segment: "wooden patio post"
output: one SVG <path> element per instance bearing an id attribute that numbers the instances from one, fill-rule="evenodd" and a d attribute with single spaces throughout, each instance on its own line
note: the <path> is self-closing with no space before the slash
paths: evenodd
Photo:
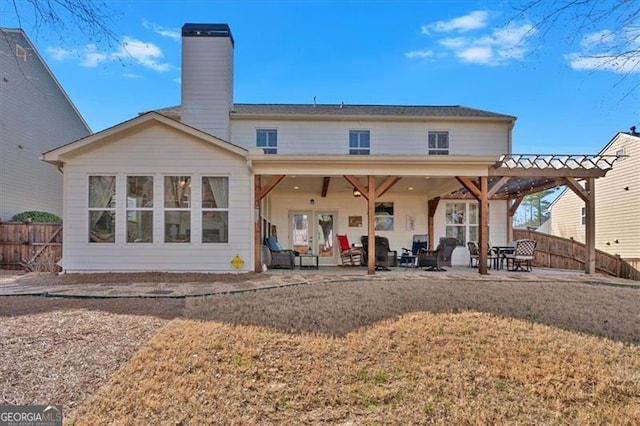
<path id="1" fill-rule="evenodd" d="M 585 242 L 585 274 L 594 274 L 596 270 L 595 232 L 595 178 L 587 178 L 585 182 L 585 188 L 587 199 L 585 202 L 586 217 Z"/>
<path id="2" fill-rule="evenodd" d="M 367 275 L 375 275 L 375 205 L 376 198 L 375 177 L 369 174 L 368 179 L 368 195 L 367 199 L 368 209 L 368 219 L 367 223 L 368 227 L 368 239 L 367 262 Z"/>
<path id="3" fill-rule="evenodd" d="M 488 275 L 487 267 L 488 253 L 488 211 L 489 207 L 488 202 L 488 178 L 485 176 L 480 176 L 480 197 L 478 198 L 479 206 L 479 222 L 480 227 L 479 231 L 479 256 L 478 263 L 479 273 L 482 275 Z"/>
<path id="4" fill-rule="evenodd" d="M 260 240 L 261 234 L 261 175 L 255 175 L 254 178 L 254 272 L 262 272 L 261 250 L 262 244 Z"/>

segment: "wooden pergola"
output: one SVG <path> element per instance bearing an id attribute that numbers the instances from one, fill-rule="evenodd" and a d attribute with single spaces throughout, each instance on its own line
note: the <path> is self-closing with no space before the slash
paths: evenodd
<path id="1" fill-rule="evenodd" d="M 585 272 L 589 274 L 595 273 L 595 204 L 594 181 L 600 177 L 604 177 L 619 157 L 598 155 L 562 155 L 511 154 L 501 156 L 497 162 L 482 171 L 481 176 L 454 176 L 461 186 L 457 191 L 428 200 L 428 229 L 429 247 L 434 247 L 434 215 L 440 201 L 444 199 L 473 199 L 479 202 L 479 274 L 488 275 L 487 265 L 488 255 L 488 218 L 489 200 L 508 200 L 507 227 L 508 238 L 512 239 L 512 223 L 515 212 L 526 195 L 559 186 L 565 185 L 573 191 L 586 203 L 586 249 Z M 353 188 L 359 191 L 367 202 L 367 215 L 368 243 L 369 247 L 375 247 L 375 201 L 401 180 L 402 176 L 396 175 L 388 175 L 376 186 L 376 175 L 367 175 L 366 187 L 355 175 L 341 175 Z M 284 174 L 272 175 L 268 182 L 262 182 L 262 175 L 256 174 L 254 178 L 254 205 L 255 211 L 254 240 L 255 272 L 261 272 L 261 201 L 287 176 Z M 367 255 L 368 274 L 375 274 L 375 250 L 368 250 Z M 326 196 L 330 177 L 323 177 L 322 196 Z M 585 187 L 581 185 L 580 181 L 585 181 Z"/>

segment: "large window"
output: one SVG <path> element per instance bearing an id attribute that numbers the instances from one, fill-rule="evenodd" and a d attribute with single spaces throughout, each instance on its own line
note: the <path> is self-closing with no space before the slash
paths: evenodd
<path id="1" fill-rule="evenodd" d="M 266 154 L 277 154 L 277 130 L 273 129 L 257 129 L 256 134 L 256 146 L 259 148 L 263 148 L 263 152 Z"/>
<path id="2" fill-rule="evenodd" d="M 394 202 L 375 202 L 375 230 L 390 231 L 394 229 Z"/>
<path id="3" fill-rule="evenodd" d="M 449 155 L 449 133 L 446 131 L 429 131 L 428 134 L 428 155 Z"/>
<path id="4" fill-rule="evenodd" d="M 153 176 L 127 176 L 127 243 L 148 243 L 153 242 Z"/>
<path id="5" fill-rule="evenodd" d="M 228 177 L 202 177 L 202 243 L 228 243 L 229 207 L 229 182 Z"/>
<path id="6" fill-rule="evenodd" d="M 349 155 L 370 155 L 370 132 L 366 130 L 351 130 L 349 133 Z"/>
<path id="7" fill-rule="evenodd" d="M 479 237 L 479 212 L 477 203 L 447 203 L 445 213 L 446 233 L 446 237 L 452 237 L 457 239 L 459 245 L 466 246 L 468 241 L 478 241 Z"/>
<path id="8" fill-rule="evenodd" d="M 116 203 L 115 195 L 116 191 L 116 176 L 89 176 L 89 201 L 88 205 L 89 227 L 89 242 L 96 243 L 115 243 Z"/>
<path id="9" fill-rule="evenodd" d="M 168 243 L 181 243 L 190 242 L 191 238 L 191 190 L 192 182 L 190 176 L 164 176 L 164 206 L 165 236 L 164 241 Z"/>

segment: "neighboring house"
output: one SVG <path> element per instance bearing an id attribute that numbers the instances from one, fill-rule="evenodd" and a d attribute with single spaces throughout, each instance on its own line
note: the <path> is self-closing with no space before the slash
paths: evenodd
<path id="1" fill-rule="evenodd" d="M 626 259 L 640 259 L 640 133 L 635 132 L 634 126 L 629 133 L 620 132 L 602 149 L 601 154 L 626 156 L 619 159 L 614 169 L 609 172 L 605 178 L 598 179 L 595 184 L 596 212 L 596 223 L 595 244 L 597 249 L 613 254 L 617 254 Z M 581 242 L 585 242 L 585 203 L 571 191 L 565 190 L 550 206 L 551 216 L 541 231 L 557 236 L 574 239 Z"/>
<path id="2" fill-rule="evenodd" d="M 89 135 L 90 129 L 22 29 L 0 29 L 0 219 L 6 221 L 17 213 L 24 211 L 46 211 L 62 216 L 63 204 L 62 176 L 59 171 L 39 161 L 42 152 Z"/>
<path id="3" fill-rule="evenodd" d="M 442 236 L 456 236 L 461 246 L 454 251 L 454 264 L 468 264 L 467 241 L 477 240 L 500 244 L 508 242 L 515 199 L 521 199 L 528 189 L 554 181 L 538 177 L 533 183 L 514 177 L 511 160 L 495 163 L 511 151 L 511 136 L 516 117 L 459 106 L 288 105 L 233 103 L 233 38 L 226 24 L 186 24 L 183 28 L 182 105 L 147 113 L 81 140 L 45 153 L 42 159 L 64 170 L 65 199 L 64 268 L 68 271 L 228 271 L 261 270 L 261 245 L 265 236 L 275 234 L 283 246 L 319 256 L 320 266 L 339 264 L 336 234 L 347 234 L 352 244 L 373 233 L 387 237 L 393 250 L 411 246 L 412 235 L 428 233 L 432 249 Z M 487 208 L 476 200 L 490 199 Z"/>

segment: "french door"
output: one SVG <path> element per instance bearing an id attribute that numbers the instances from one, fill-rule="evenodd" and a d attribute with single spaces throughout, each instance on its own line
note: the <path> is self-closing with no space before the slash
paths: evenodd
<path id="1" fill-rule="evenodd" d="M 336 237 L 335 232 L 337 221 L 337 213 L 330 211 L 294 211 L 289 213 L 291 244 L 292 248 L 302 254 L 313 254 L 319 256 L 319 265 L 335 265 L 337 261 L 338 250 L 336 246 Z"/>

